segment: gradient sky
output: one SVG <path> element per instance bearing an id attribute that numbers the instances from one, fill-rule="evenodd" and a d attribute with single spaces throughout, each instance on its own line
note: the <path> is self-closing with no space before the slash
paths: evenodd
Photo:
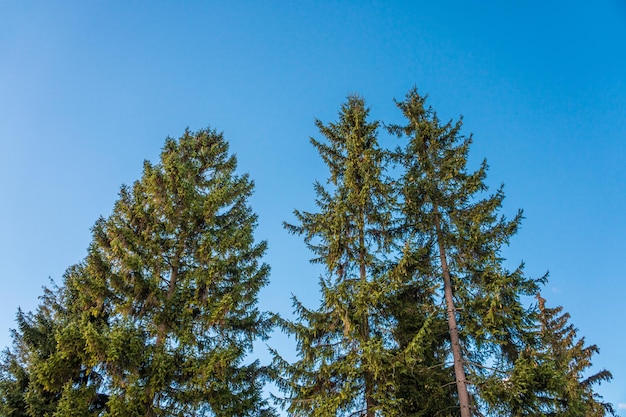
<path id="1" fill-rule="evenodd" d="M 8 345 L 18 306 L 31 311 L 50 277 L 60 283 L 65 269 L 84 258 L 94 220 L 110 213 L 120 187 L 139 178 L 144 158 L 156 162 L 166 136 L 178 137 L 186 127 L 195 130 L 209 126 L 223 131 L 239 161 L 240 172 L 249 172 L 257 187 L 251 204 L 260 217 L 256 237 L 270 242 L 266 260 L 272 267 L 271 283 L 260 295 L 261 307 L 289 315 L 292 292 L 311 307 L 317 306 L 319 269 L 308 264 L 310 256 L 301 240 L 284 232 L 281 221 L 292 220 L 292 209 L 314 209 L 313 180 L 325 180 L 327 173 L 307 138 L 318 136 L 313 120 L 333 121 L 347 94 L 359 92 L 370 105 L 372 118 L 392 122 L 402 120 L 392 100 L 401 99 L 414 84 L 444 120 L 464 115 L 464 134 L 474 133 L 471 166 L 486 157 L 491 167 L 488 181 L 493 187 L 505 182 L 505 214 L 523 207 L 526 219 L 504 254 L 513 265 L 525 260 L 528 274 L 538 276 L 549 270 L 551 278 L 543 293 L 551 306 L 563 305 L 587 342 L 602 349 L 594 361 L 595 369 L 609 368 L 615 379 L 598 390 L 626 416 L 626 275 L 622 264 L 626 258 L 626 4 L 623 0 L 498 2 L 408 1 L 263 2 L 57 1 L 0 0 L 0 281 L 0 346 Z M 292 357 L 293 343 L 278 334 L 267 342 Z M 393 143 L 382 131 L 381 144 Z M 266 358 L 262 344 L 257 355 Z"/>

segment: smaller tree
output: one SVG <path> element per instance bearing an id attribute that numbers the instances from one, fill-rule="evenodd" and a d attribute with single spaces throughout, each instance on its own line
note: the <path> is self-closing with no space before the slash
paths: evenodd
<path id="1" fill-rule="evenodd" d="M 596 345 L 585 346 L 585 338 L 577 339 L 577 330 L 570 322 L 570 314 L 562 313 L 563 307 L 550 308 L 546 307 L 544 298 L 537 294 L 538 306 L 537 326 L 533 343 L 521 352 L 510 373 L 497 384 L 491 381 L 493 397 L 489 399 L 494 410 L 514 416 L 540 415 L 566 417 L 575 417 L 579 416 L 596 417 L 616 414 L 611 404 L 603 401 L 601 396 L 594 392 L 594 386 L 604 381 L 610 381 L 613 375 L 605 369 L 589 375 L 589 369 L 592 365 L 591 357 L 600 351 Z"/>
<path id="2" fill-rule="evenodd" d="M 71 311 L 65 306 L 72 306 L 73 300 L 67 288 L 45 289 L 36 313 L 25 313 L 19 310 L 16 319 L 18 327 L 13 333 L 13 350 L 5 350 L 1 366 L 2 374 L 0 378 L 0 414 L 7 417 L 30 416 L 75 416 L 100 415 L 104 410 L 108 396 L 101 391 L 102 375 L 82 362 L 84 341 L 72 323 Z M 67 280 L 75 268 L 70 268 L 65 274 Z"/>
<path id="3" fill-rule="evenodd" d="M 8 417 L 27 417 L 27 405 L 25 397 L 29 384 L 29 378 L 26 370 L 15 353 L 8 349 L 3 352 L 2 359 L 0 365 L 0 415 Z"/>
<path id="4" fill-rule="evenodd" d="M 565 416 L 603 416 L 607 413 L 614 414 L 612 406 L 608 403 L 602 401 L 602 397 L 593 391 L 595 385 L 612 379 L 612 374 L 605 369 L 591 375 L 587 375 L 588 369 L 592 366 L 591 357 L 600 351 L 597 345 L 586 346 L 584 337 L 577 340 L 577 330 L 570 322 L 570 313 L 562 313 L 564 307 L 549 308 L 545 306 L 545 299 L 538 294 L 539 318 L 541 326 L 540 335 L 540 348 L 552 361 L 556 376 L 552 381 L 550 388 L 554 391 L 554 415 Z"/>
<path id="5" fill-rule="evenodd" d="M 3 352 L 2 362 L 0 366 L 0 414 L 7 417 L 16 417 L 51 414 L 56 408 L 60 393 L 44 389 L 43 385 L 37 380 L 35 367 L 54 353 L 56 344 L 55 337 L 56 325 L 54 319 L 47 308 L 40 306 L 35 314 L 31 313 L 25 313 L 20 309 L 16 316 L 17 329 L 12 330 L 13 347 Z"/>

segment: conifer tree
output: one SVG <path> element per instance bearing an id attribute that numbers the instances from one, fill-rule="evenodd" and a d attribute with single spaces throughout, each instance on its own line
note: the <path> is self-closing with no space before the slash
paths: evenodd
<path id="1" fill-rule="evenodd" d="M 453 363 L 461 417 L 468 417 L 481 406 L 481 389 L 489 379 L 499 378 L 497 370 L 509 368 L 524 341 L 532 318 L 521 302 L 521 296 L 536 294 L 538 281 L 525 277 L 521 267 L 513 271 L 506 270 L 502 265 L 501 248 L 517 230 L 522 216 L 520 211 L 512 221 L 498 215 L 504 196 L 501 188 L 493 195 L 481 197 L 487 189 L 484 181 L 487 169 L 485 161 L 476 172 L 468 172 L 466 165 L 471 138 L 461 135 L 462 122 L 441 123 L 434 111 L 425 105 L 425 99 L 414 89 L 407 94 L 405 101 L 396 103 L 407 120 L 407 125 L 390 127 L 391 132 L 407 138 L 408 143 L 400 153 L 400 159 L 405 171 L 399 185 L 403 198 L 403 214 L 406 226 L 417 236 L 430 257 L 424 267 L 424 276 L 438 278 L 440 294 L 444 300 L 450 340 L 450 351 Z M 494 366 L 487 367 L 487 358 Z"/>
<path id="2" fill-rule="evenodd" d="M 552 410 L 547 414 L 567 417 L 581 415 L 593 417 L 602 416 L 609 414 L 614 415 L 614 411 L 611 404 L 602 401 L 602 397 L 593 391 L 594 385 L 613 379 L 611 373 L 605 369 L 588 376 L 588 369 L 592 366 L 591 357 L 600 351 L 596 345 L 585 346 L 585 337 L 577 339 L 577 330 L 570 322 L 570 313 L 562 313 L 564 307 L 548 308 L 545 304 L 545 299 L 538 294 L 539 321 L 540 325 L 538 353 L 546 357 L 546 361 L 553 369 L 553 377 L 548 388 L 552 391 Z"/>
<path id="3" fill-rule="evenodd" d="M 66 288 L 45 289 L 36 313 L 25 313 L 19 310 L 17 316 L 18 329 L 13 331 L 13 350 L 6 350 L 2 362 L 2 375 L 0 379 L 0 414 L 4 416 L 78 416 L 99 415 L 103 412 L 108 396 L 101 390 L 103 378 L 100 373 L 82 362 L 84 341 L 73 331 L 76 327 L 67 306 L 72 306 L 72 300 Z M 74 268 L 69 268 L 66 277 L 71 274 Z"/>
<path id="4" fill-rule="evenodd" d="M 56 328 L 54 321 L 47 310 L 41 307 L 35 314 L 25 313 L 20 309 L 17 314 L 16 320 L 18 327 L 12 331 L 13 347 L 4 351 L 0 367 L 0 415 L 8 417 L 21 417 L 50 414 L 57 406 L 59 393 L 45 390 L 32 372 L 35 363 L 52 355 L 55 347 L 54 333 Z"/>
<path id="5" fill-rule="evenodd" d="M 267 371 L 257 363 L 246 360 L 255 339 L 266 336 L 271 324 L 268 316 L 257 309 L 257 293 L 267 281 L 269 267 L 259 262 L 266 248 L 265 242 L 255 243 L 253 236 L 256 219 L 247 202 L 254 186 L 247 175 L 236 175 L 236 158 L 228 154 L 228 146 L 221 134 L 209 129 L 194 133 L 187 131 L 179 140 L 167 139 L 158 164 L 144 163 L 143 177 L 131 187 L 123 187 L 111 215 L 96 222 L 86 260 L 66 272 L 62 296 L 54 302 L 61 306 L 51 315 L 46 303 L 34 317 L 21 315 L 18 344 L 37 354 L 17 359 L 15 355 L 7 355 L 7 376 L 0 385 L 5 409 L 9 407 L 23 410 L 9 415 L 50 416 L 78 416 L 95 415 L 118 416 L 269 416 L 275 414 L 261 394 Z M 42 406 L 33 410 L 33 398 Z M 33 340 L 32 333 L 41 339 Z"/>
<path id="6" fill-rule="evenodd" d="M 613 375 L 607 370 L 602 370 L 591 375 L 587 375 L 587 370 L 592 365 L 591 360 L 592 356 L 600 351 L 596 345 L 585 346 L 585 337 L 577 339 L 577 330 L 570 322 L 570 313 L 562 313 L 564 307 L 548 308 L 545 304 L 545 299 L 537 294 L 540 326 L 539 351 L 547 356 L 549 362 L 554 366 L 555 376 L 551 381 L 551 387 L 554 391 L 553 400 L 554 412 L 549 414 L 563 417 L 582 415 L 593 417 L 614 414 L 613 408 L 609 403 L 603 402 L 601 397 L 593 391 L 594 385 L 611 380 Z"/>
<path id="7" fill-rule="evenodd" d="M 243 363 L 255 339 L 266 335 L 269 323 L 266 316 L 258 311 L 256 304 L 258 291 L 267 281 L 269 266 L 259 263 L 266 247 L 265 242 L 255 243 L 253 237 L 256 219 L 247 202 L 253 186 L 247 175 L 236 175 L 236 157 L 228 155 L 228 146 L 221 134 L 209 129 L 194 133 L 187 131 L 179 140 L 167 139 L 158 165 L 145 162 L 142 178 L 131 187 L 123 187 L 111 216 L 98 221 L 93 229 L 93 239 L 85 265 L 84 281 L 73 283 L 82 296 L 79 302 L 86 316 L 107 317 L 106 333 L 95 332 L 92 327 L 84 326 L 92 365 L 105 369 L 110 397 L 107 405 L 110 415 L 141 416 L 176 415 L 253 416 L 270 415 L 271 411 L 261 396 L 263 373 L 257 362 Z"/>
<path id="8" fill-rule="evenodd" d="M 389 186 L 383 178 L 384 153 L 377 144 L 378 122 L 369 121 L 364 99 L 351 95 L 341 109 L 338 122 L 325 125 L 317 119 L 316 124 L 326 141 L 310 140 L 330 170 L 327 186 L 315 182 L 318 212 L 294 211 L 299 224 L 286 226 L 289 231 L 302 236 L 315 257 L 312 262 L 324 265 L 325 274 L 321 279 L 321 307 L 309 310 L 294 298 L 297 322 L 283 322 L 285 329 L 296 337 L 300 359 L 291 365 L 276 355 L 275 364 L 281 374 L 279 385 L 288 396 L 283 403 L 294 416 L 351 416 L 398 415 L 393 373 L 391 336 L 386 322 L 388 315 L 383 311 L 384 299 L 391 286 L 384 258 L 391 246 L 392 199 Z"/>
<path id="9" fill-rule="evenodd" d="M 570 314 L 562 313 L 563 307 L 549 308 L 545 306 L 545 299 L 538 294 L 538 318 L 533 340 L 520 354 L 513 368 L 501 382 L 492 381 L 490 403 L 496 412 L 513 416 L 522 416 L 535 415 L 569 417 L 581 416 L 596 417 L 615 414 L 612 405 L 603 401 L 601 396 L 594 392 L 594 385 L 613 379 L 611 373 L 605 369 L 589 375 L 592 356 L 599 351 L 597 345 L 585 346 L 584 338 L 577 339 L 577 330 L 570 322 Z"/>

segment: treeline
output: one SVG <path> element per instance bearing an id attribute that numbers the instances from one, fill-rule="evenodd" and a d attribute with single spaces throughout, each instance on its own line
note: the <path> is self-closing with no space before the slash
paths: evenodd
<path id="1" fill-rule="evenodd" d="M 293 416 L 602 416 L 615 413 L 594 391 L 595 384 L 612 379 L 609 371 L 588 372 L 596 346 L 587 346 L 560 307 L 548 308 L 539 292 L 547 277 L 526 277 L 522 265 L 512 271 L 506 268 L 500 251 L 519 228 L 522 212 L 509 220 L 500 213 L 504 196 L 502 187 L 490 193 L 485 183 L 487 162 L 473 172 L 466 167 L 472 138 L 461 133 L 461 121 L 442 122 L 414 88 L 397 106 L 404 117 L 404 125 L 386 125 L 371 119 L 363 98 L 350 95 L 334 123 L 316 122 L 321 138 L 310 140 L 329 169 L 328 179 L 315 183 L 317 209 L 313 212 L 295 211 L 296 224 L 284 224 L 288 231 L 302 237 L 325 272 L 320 281 L 321 304 L 313 309 L 294 299 L 294 321 L 258 309 L 256 296 L 269 279 L 269 266 L 262 262 L 267 243 L 255 241 L 253 234 L 257 220 L 248 202 L 254 186 L 248 176 L 236 174 L 236 161 L 221 133 L 207 129 L 166 140 L 159 164 L 145 163 L 142 178 L 122 190 L 111 215 L 96 222 L 86 259 L 67 269 L 61 286 L 46 289 L 36 312 L 18 311 L 12 346 L 4 352 L 0 366 L 0 416 L 274 416 L 276 403 Z M 298 358 L 293 364 L 274 351 L 271 365 L 249 360 L 254 340 L 266 338 L 275 326 L 296 338 Z M 398 148 L 384 150 L 377 141 L 383 131 L 398 137 Z M 265 397 L 264 385 L 271 380 L 282 393 L 272 400 Z"/>

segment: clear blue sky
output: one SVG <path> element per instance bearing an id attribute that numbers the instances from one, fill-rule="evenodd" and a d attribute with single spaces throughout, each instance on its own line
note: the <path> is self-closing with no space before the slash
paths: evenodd
<path id="1" fill-rule="evenodd" d="M 90 239 L 90 228 L 99 216 L 109 214 L 121 184 L 138 179 L 144 158 L 156 161 L 165 136 L 178 137 L 186 127 L 196 130 L 210 125 L 224 132 L 239 160 L 240 171 L 249 172 L 257 185 L 252 204 L 260 219 L 256 237 L 270 241 L 266 261 L 272 265 L 271 283 L 260 295 L 263 308 L 290 314 L 292 292 L 311 306 L 316 306 L 318 270 L 307 263 L 310 256 L 300 239 L 284 232 L 280 222 L 292 219 L 292 210 L 313 208 L 312 182 L 327 175 L 307 138 L 318 136 L 312 120 L 332 121 L 348 93 L 359 92 L 370 103 L 372 117 L 392 121 L 400 119 L 391 99 L 400 98 L 415 84 L 444 119 L 465 115 L 465 133 L 474 132 L 473 164 L 486 156 L 490 165 L 489 184 L 505 183 L 507 214 L 523 207 L 527 219 L 505 254 L 515 264 L 523 259 L 531 276 L 550 271 L 551 279 L 543 292 L 550 305 L 563 305 L 588 343 L 598 344 L 601 350 L 594 365 L 613 371 L 614 381 L 598 390 L 610 401 L 626 408 L 626 282 L 623 262 L 626 258 L 626 3 L 622 0 L 551 2 L 426 2 L 366 1 L 222 2 L 94 1 L 90 2 L 0 0 L 0 281 L 0 346 L 7 346 L 17 307 L 33 309 L 49 276 L 60 282 L 64 269 L 83 258 Z M 268 342 L 286 352 L 294 347 L 281 336 Z"/>

